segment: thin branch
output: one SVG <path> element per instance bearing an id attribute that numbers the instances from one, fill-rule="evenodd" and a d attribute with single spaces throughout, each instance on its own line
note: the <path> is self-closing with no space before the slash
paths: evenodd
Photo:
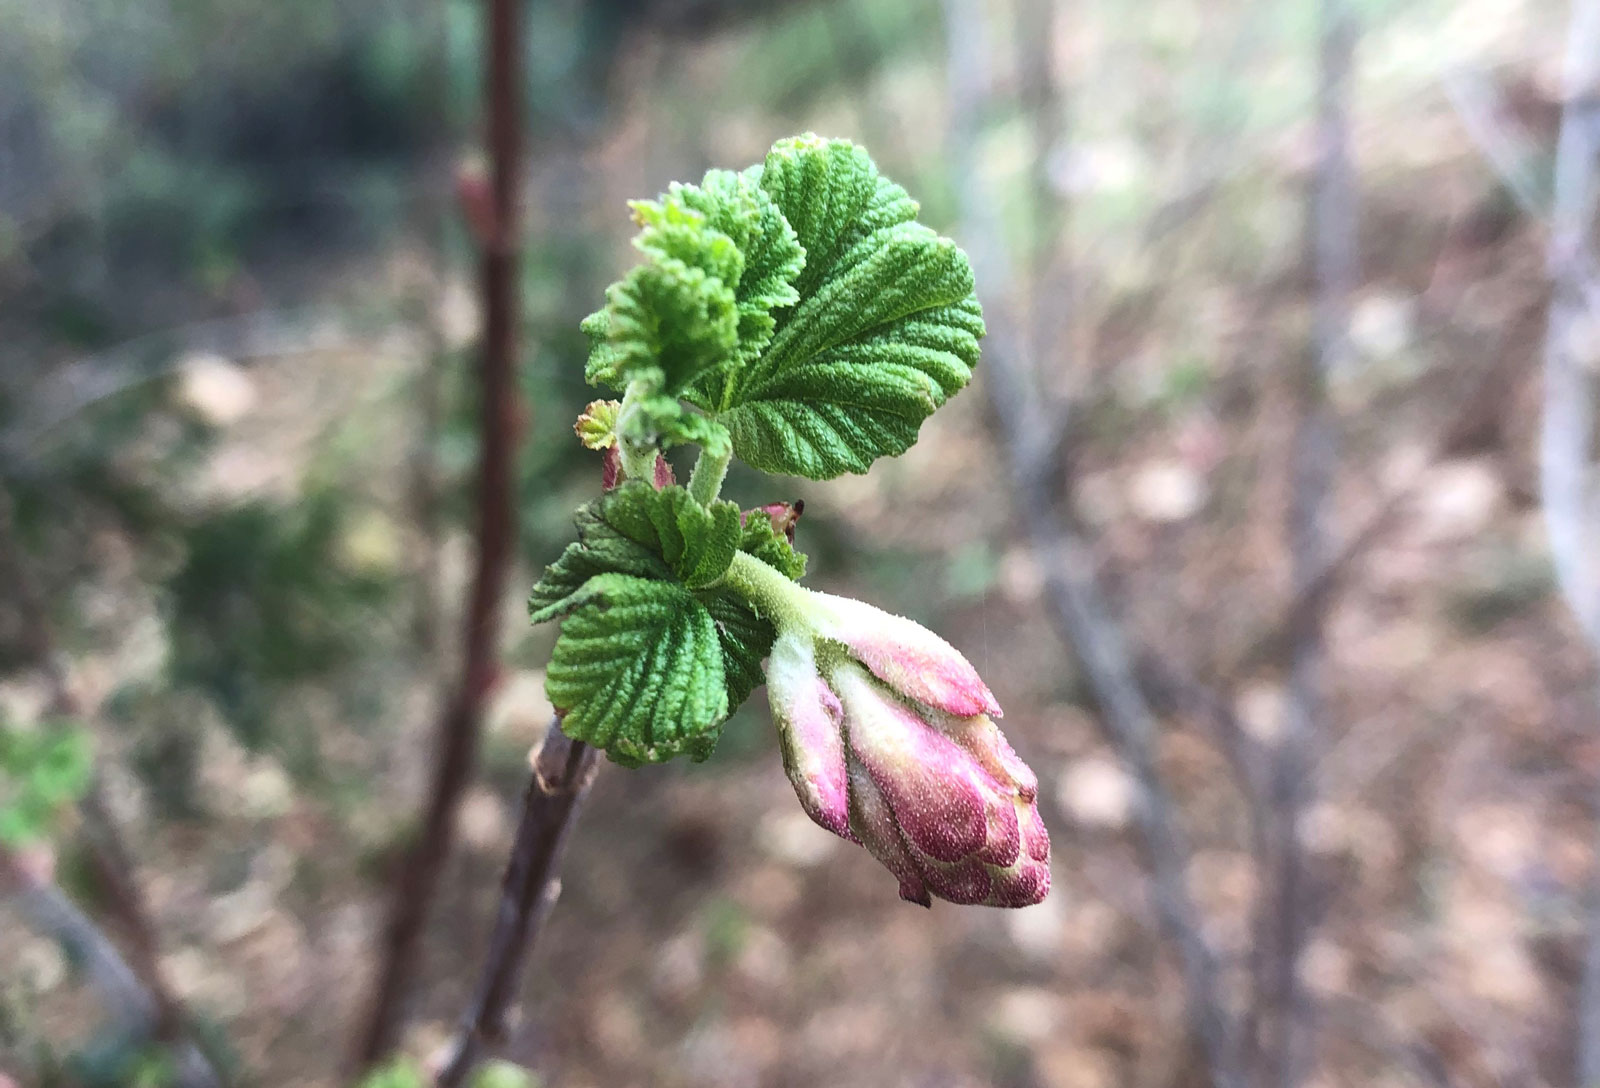
<path id="1" fill-rule="evenodd" d="M 1066 97 L 1062 92 L 1054 70 L 1057 0 L 1017 0 L 1015 7 L 1015 49 L 1020 106 L 1030 118 L 1033 148 L 1030 183 L 1031 245 L 1028 262 L 1030 310 L 1027 351 L 1036 364 L 1048 357 L 1056 345 L 1068 345 L 1074 306 L 1070 265 L 1058 252 L 1060 239 L 1067 233 L 1071 203 L 1057 196 L 1051 170 L 1058 148 L 1070 140 Z"/>
<path id="2" fill-rule="evenodd" d="M 397 1047 L 404 1018 L 403 1002 L 415 972 L 422 932 L 454 835 L 457 810 L 476 761 L 485 697 L 496 668 L 500 604 L 512 546 L 512 467 L 517 425 L 517 397 L 513 378 L 519 321 L 518 195 L 521 187 L 522 0 L 489 0 L 486 36 L 491 220 L 483 238 L 481 280 L 486 321 L 479 379 L 481 449 L 480 453 L 476 570 L 467 613 L 461 674 L 436 723 L 432 778 L 421 837 L 406 859 L 394 885 L 380 953 L 381 961 L 355 1052 L 355 1065 L 366 1069 Z"/>
<path id="3" fill-rule="evenodd" d="M 1355 41 L 1354 23 L 1342 0 L 1322 0 L 1316 130 L 1318 151 L 1309 204 L 1308 223 L 1315 282 L 1313 343 L 1298 380 L 1300 419 L 1293 447 L 1289 538 L 1297 597 L 1307 597 L 1306 586 L 1327 567 L 1332 537 L 1327 524 L 1337 452 L 1337 423 L 1328 399 L 1327 384 L 1346 352 L 1349 298 L 1356 279 L 1354 186 L 1349 151 L 1348 91 Z M 1268 976 L 1258 981 L 1256 1018 L 1264 1005 L 1273 1031 L 1266 1056 L 1271 1079 L 1284 1088 L 1296 1088 L 1305 1081 L 1315 1060 L 1316 1010 L 1301 980 L 1300 964 L 1317 909 L 1298 829 L 1315 787 L 1312 773 L 1326 732 L 1324 689 L 1326 667 L 1325 608 L 1316 607 L 1291 628 L 1290 680 L 1283 733 L 1277 747 L 1270 801 L 1273 817 L 1270 895 L 1262 898 L 1265 944 L 1272 952 L 1261 960 Z"/>
<path id="4" fill-rule="evenodd" d="M 1590 496 L 1591 452 L 1595 428 L 1594 409 L 1579 328 L 1585 317 L 1593 318 L 1590 237 L 1600 192 L 1600 6 L 1600 0 L 1575 0 L 1567 45 L 1564 104 L 1555 165 L 1554 191 L 1547 258 L 1552 285 L 1544 359 L 1545 377 L 1540 463 L 1543 508 L 1559 586 L 1595 655 L 1600 653 L 1600 592 L 1595 561 L 1599 512 Z M 1587 940 L 1576 1020 L 1576 1084 L 1586 1088 L 1600 1084 L 1600 868 L 1592 874 L 1586 916 Z M 1596 783 L 1596 841 L 1600 844 L 1600 785 Z"/>
<path id="5" fill-rule="evenodd" d="M 342 346 L 352 341 L 355 334 L 334 310 L 326 308 L 305 308 L 210 319 L 141 335 L 52 371 L 25 388 L 12 380 L 16 375 L 0 373 L 0 390 L 16 396 L 25 406 L 11 430 L 0 434 L 0 451 L 9 461 L 27 463 L 37 456 L 38 448 L 56 436 L 83 413 L 129 391 L 167 377 L 188 353 L 203 351 L 221 354 L 236 360 L 275 358 Z"/>
<path id="6" fill-rule="evenodd" d="M 1522 213 L 1556 231 L 1557 225 L 1551 221 L 1573 215 L 1573 198 L 1582 196 L 1572 188 L 1583 180 L 1572 176 L 1572 168 L 1558 165 L 1553 207 L 1547 210 L 1537 184 L 1523 164 L 1529 156 L 1522 151 L 1523 135 L 1504 122 L 1497 97 L 1482 76 L 1458 71 L 1443 76 L 1444 89 L 1467 134 Z M 1588 245 L 1559 244 L 1552 234 L 1547 258 L 1553 278 L 1566 279 L 1567 285 L 1592 311 L 1600 311 L 1600 269 Z M 1595 127 L 1600 125 L 1593 102 L 1584 103 L 1581 91 L 1568 94 L 1568 106 L 1563 113 L 1563 132 L 1576 104 L 1579 115 L 1568 136 L 1559 137 L 1569 143 L 1596 140 Z M 1563 231 L 1571 231 L 1572 222 L 1560 224 Z M 1562 174 L 1568 177 L 1563 191 Z"/>
<path id="7" fill-rule="evenodd" d="M 151 1028 L 156 1039 L 178 1045 L 183 1054 L 194 1053 L 195 1058 L 183 1058 L 195 1085 L 216 1085 L 220 1080 L 205 1058 L 185 1039 L 190 1018 L 168 982 L 160 960 L 158 931 L 136 873 L 132 857 L 104 800 L 103 780 L 95 773 L 79 806 L 88 847 L 87 862 L 105 892 L 106 904 L 131 948 L 136 981 L 150 998 L 154 1012 Z M 81 721 L 88 717 L 64 667 L 47 607 L 39 596 L 39 582 L 32 576 L 16 532 L 11 494 L 0 488 L 0 574 L 21 615 L 28 640 L 26 651 L 44 676 L 48 691 L 47 712 L 52 716 Z"/>
<path id="8" fill-rule="evenodd" d="M 1112 621 L 1096 578 L 1092 551 L 1063 518 L 1048 478 L 1048 453 L 1055 430 L 1019 362 L 1023 348 L 997 306 L 990 305 L 985 379 L 1013 482 L 1013 495 L 1032 544 L 1042 558 L 1052 619 L 1079 662 L 1099 711 L 1098 719 L 1143 794 L 1137 817 L 1151 873 L 1151 893 L 1162 927 L 1177 947 L 1187 987 L 1189 1013 L 1214 1088 L 1239 1088 L 1232 1019 L 1223 999 L 1215 954 L 1204 938 L 1199 912 L 1190 895 L 1185 873 L 1189 854 L 1170 795 L 1153 762 L 1155 723 L 1116 624 Z M 993 240 L 999 238 L 991 197 L 985 192 L 972 159 L 980 112 L 988 95 L 982 5 L 974 0 L 945 0 L 951 115 L 950 149 L 967 244 L 984 283 L 995 299 L 1006 300 L 1015 286 L 1006 259 Z"/>
<path id="9" fill-rule="evenodd" d="M 110 1018 L 112 1030 L 128 1036 L 161 1039 L 169 999 L 151 990 L 147 976 L 133 969 L 106 935 L 52 882 L 4 848 L 0 846 L 0 892 L 13 901 L 30 928 L 64 946 L 95 987 Z M 216 1088 L 221 1082 L 205 1055 L 191 1042 L 166 1039 L 173 1044 L 179 1088 Z"/>
<path id="10" fill-rule="evenodd" d="M 562 887 L 557 874 L 569 831 L 597 770 L 595 749 L 565 737 L 558 718 L 551 723 L 541 746 L 532 757 L 533 771 L 524 797 L 522 811 L 503 883 L 498 914 L 475 996 L 440 1065 L 436 1083 L 442 1088 L 451 1088 L 464 1082 L 486 1049 L 501 1043 L 506 1035 L 505 1017 L 521 976 L 522 968 Z"/>
<path id="11" fill-rule="evenodd" d="M 413 323 L 422 345 L 422 356 L 413 379 L 417 428 L 408 460 L 408 496 L 417 549 L 412 565 L 416 597 L 411 631 L 419 654 L 434 666 L 440 646 L 440 479 L 434 451 L 444 423 L 444 388 L 449 355 L 442 326 L 446 280 L 441 274 L 426 276 L 415 286 Z M 434 103 L 424 170 L 429 178 L 422 189 L 433 198 L 418 198 L 419 232 L 424 249 L 436 266 L 443 266 L 456 203 L 443 195 L 452 187 L 444 183 L 454 169 L 456 135 L 449 121 L 450 60 L 448 42 L 448 0 L 415 0 L 417 18 L 426 46 L 419 78 L 427 101 Z"/>

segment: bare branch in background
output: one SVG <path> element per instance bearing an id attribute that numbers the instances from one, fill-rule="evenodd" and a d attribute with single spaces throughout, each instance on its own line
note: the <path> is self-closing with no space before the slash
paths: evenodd
<path id="1" fill-rule="evenodd" d="M 1540 462 L 1543 510 L 1559 586 L 1594 654 L 1600 655 L 1600 585 L 1597 581 L 1596 553 L 1600 540 L 1600 513 L 1592 497 L 1592 450 L 1595 423 L 1589 366 L 1593 361 L 1592 258 L 1590 240 L 1600 188 L 1600 1 L 1575 0 L 1567 44 L 1563 113 L 1558 141 L 1547 260 L 1552 289 L 1544 356 L 1545 376 Z M 1587 940 L 1576 1020 L 1576 1084 L 1587 1088 L 1600 1083 L 1600 868 L 1592 874 L 1586 918 Z M 1600 786 L 1594 790 L 1597 824 L 1600 828 Z"/>
<path id="2" fill-rule="evenodd" d="M 1059 249 L 1060 240 L 1067 234 L 1070 203 L 1058 197 L 1052 176 L 1060 148 L 1069 145 L 1066 105 L 1054 68 L 1057 5 L 1055 0 L 1017 0 L 1015 24 L 1019 104 L 1030 119 L 1033 144 L 1031 190 L 1032 249 L 1028 260 L 1030 321 L 1028 351 L 1036 365 L 1060 346 L 1064 355 L 1069 354 L 1074 305 L 1071 268 Z"/>
<path id="3" fill-rule="evenodd" d="M 1337 460 L 1337 423 L 1326 389 L 1346 353 L 1349 299 L 1357 280 L 1355 201 L 1349 146 L 1349 88 L 1356 34 L 1352 15 L 1342 0 L 1321 0 L 1317 122 L 1317 156 L 1308 209 L 1308 236 L 1314 280 L 1313 339 L 1298 376 L 1299 423 L 1294 442 L 1288 533 L 1296 598 L 1310 598 L 1308 587 L 1327 569 L 1331 554 L 1331 492 Z M 1283 1088 L 1295 1088 L 1306 1081 L 1316 1061 L 1316 1010 L 1302 982 L 1300 965 L 1318 907 L 1298 828 L 1315 790 L 1315 765 L 1326 739 L 1325 680 L 1327 668 L 1324 626 L 1326 607 L 1312 607 L 1291 629 L 1290 680 L 1283 732 L 1275 754 L 1271 791 L 1269 895 L 1263 897 L 1259 939 L 1265 976 L 1257 981 L 1255 1018 L 1269 1026 L 1265 1057 L 1267 1076 Z"/>
<path id="4" fill-rule="evenodd" d="M 1535 155 L 1524 148 L 1527 141 L 1521 132 L 1504 122 L 1500 99 L 1482 76 L 1459 72 L 1444 77 L 1444 89 L 1468 136 L 1524 215 L 1542 222 L 1553 231 L 1557 228 L 1552 220 L 1564 214 L 1559 206 L 1563 199 L 1558 178 L 1553 201 L 1558 207 L 1547 211 L 1537 183 L 1525 165 Z M 1551 237 L 1549 258 L 1553 274 L 1558 263 L 1568 263 L 1567 284 L 1589 309 L 1600 312 L 1600 269 L 1589 246 L 1563 247 L 1558 257 L 1555 238 Z M 1592 119 L 1578 122 L 1592 129 L 1595 123 Z M 1579 133 L 1574 139 L 1593 138 L 1593 134 Z M 1569 105 L 1576 100 L 1568 96 Z"/>
<path id="5" fill-rule="evenodd" d="M 414 308 L 413 322 L 423 349 L 415 377 L 416 432 L 409 455 L 408 494 L 416 540 L 412 565 L 416 598 L 411 630 L 418 650 L 430 666 L 436 666 L 441 642 L 440 557 L 441 548 L 440 483 L 435 451 L 444 420 L 444 390 L 449 354 L 442 324 L 447 280 L 437 273 L 416 284 L 409 302 Z M 424 101 L 432 102 L 439 119 L 430 132 L 430 150 L 423 167 L 428 179 L 418 197 L 419 232 L 423 249 L 436 269 L 442 269 L 447 258 L 449 229 L 456 213 L 453 189 L 457 136 L 447 118 L 450 84 L 447 0 L 418 0 L 414 18 L 425 27 L 426 52 L 420 70 Z"/>
<path id="6" fill-rule="evenodd" d="M 83 821 L 87 864 L 105 894 L 106 906 L 130 948 L 132 967 L 110 945 L 101 958 L 112 956 L 149 1002 L 148 1030 L 153 1038 L 176 1046 L 188 1085 L 203 1088 L 221 1083 L 209 1062 L 192 1043 L 187 1041 L 189 1016 L 168 982 L 160 960 L 158 929 L 153 920 L 131 856 L 105 802 L 102 778 L 95 773 L 79 806 Z M 87 716 L 65 670 L 48 611 L 37 595 L 38 584 L 31 575 L 15 530 L 10 494 L 0 490 L 0 578 L 22 617 L 28 641 L 26 651 L 44 675 L 49 695 L 46 710 L 50 716 L 87 722 Z M 0 857 L 16 873 L 44 913 L 34 916 L 43 920 L 69 918 L 57 898 L 72 912 L 77 911 L 53 885 L 42 886 L 7 857 Z M 74 923 L 66 928 L 75 933 L 94 924 L 80 916 L 82 924 Z M 107 991 L 114 998 L 127 988 L 119 986 Z M 95 930 L 94 934 L 103 945 L 106 940 Z M 55 929 L 43 929 L 57 937 Z"/>
<path id="7" fill-rule="evenodd" d="M 1052 619 L 1080 665 L 1099 711 L 1098 720 L 1143 793 L 1137 816 L 1150 869 L 1152 899 L 1162 926 L 1177 948 L 1186 982 L 1189 1014 L 1214 1088 L 1242 1088 L 1236 1065 L 1234 1022 L 1223 999 L 1215 954 L 1204 937 L 1200 916 L 1187 887 L 1188 850 L 1169 793 L 1154 764 L 1155 723 L 1117 624 L 1111 618 L 1098 585 L 1091 548 L 1070 527 L 1050 485 L 1048 468 L 1057 430 L 1026 375 L 1021 341 L 1002 309 L 1017 287 L 997 238 L 1001 235 L 974 159 L 981 111 L 988 97 L 982 5 L 974 0 L 945 0 L 951 120 L 950 155 L 964 224 L 963 240 L 991 297 L 985 314 L 990 331 L 985 354 L 985 379 L 1011 475 L 1016 506 L 1044 569 Z"/>
<path id="8" fill-rule="evenodd" d="M 523 807 L 504 880 L 496 922 L 475 996 L 440 1066 L 436 1082 L 442 1088 L 463 1084 L 487 1048 L 502 1042 L 506 1032 L 505 1016 L 515 995 L 524 962 L 561 890 L 557 873 L 571 825 L 596 772 L 596 749 L 565 737 L 558 718 L 553 720 L 541 745 L 532 756 L 533 772 L 523 800 Z"/>
<path id="9" fill-rule="evenodd" d="M 56 885 L 38 872 L 37 868 L 0 847 L 0 893 L 12 900 L 28 925 L 38 933 L 62 944 L 95 988 L 108 1015 L 110 1030 L 127 1035 L 160 1038 L 168 999 L 150 990 L 145 977 L 133 969 L 103 932 Z M 206 1056 L 191 1042 L 174 1040 L 175 1084 L 182 1088 L 216 1088 L 221 1083 Z"/>
<path id="10" fill-rule="evenodd" d="M 0 370 L 0 391 L 15 395 L 26 407 L 11 430 L 0 434 L 0 451 L 11 463 L 26 463 L 37 455 L 37 448 L 85 412 L 128 391 L 166 378 L 189 352 L 218 353 L 236 361 L 275 358 L 346 346 L 354 341 L 354 333 L 334 310 L 325 308 L 303 308 L 205 320 L 144 334 L 44 374 L 29 388 L 8 389 L 12 375 Z M 158 355 L 162 362 L 152 367 L 148 359 Z"/>
<path id="11" fill-rule="evenodd" d="M 431 782 L 421 836 L 394 882 L 377 975 L 354 1055 L 357 1067 L 365 1068 L 384 1058 L 399 1042 L 404 1019 L 403 1003 L 416 970 L 422 931 L 454 837 L 457 811 L 477 758 L 485 698 L 496 673 L 500 604 L 513 544 L 512 467 L 518 421 L 514 370 L 520 321 L 519 228 L 518 203 L 522 174 L 522 0 L 488 0 L 486 33 L 491 222 L 484 233 L 481 274 L 485 321 L 478 388 L 481 444 L 479 463 L 475 575 L 467 610 L 461 673 L 437 720 Z"/>

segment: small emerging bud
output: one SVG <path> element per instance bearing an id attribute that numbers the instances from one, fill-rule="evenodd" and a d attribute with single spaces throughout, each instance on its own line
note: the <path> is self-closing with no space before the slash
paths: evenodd
<path id="1" fill-rule="evenodd" d="M 613 490 L 627 478 L 622 466 L 620 451 L 615 444 L 602 449 L 602 490 L 607 491 Z M 658 453 L 654 467 L 652 484 L 656 491 L 676 483 L 675 476 L 671 466 L 664 457 Z"/>
<path id="2" fill-rule="evenodd" d="M 454 180 L 457 200 L 470 232 L 480 247 L 488 248 L 494 244 L 498 231 L 497 214 L 487 165 L 481 157 L 474 156 L 463 160 L 457 166 Z"/>
<path id="3" fill-rule="evenodd" d="M 756 516 L 764 516 L 768 518 L 774 532 L 782 534 L 790 545 L 794 544 L 797 524 L 804 510 L 804 500 L 798 499 L 791 502 L 780 502 L 767 504 L 741 513 L 741 523 L 747 523 L 750 518 Z"/>
<path id="4" fill-rule="evenodd" d="M 615 431 L 621 403 L 611 400 L 595 400 L 587 405 L 574 424 L 574 430 L 583 445 L 589 450 L 600 450 L 614 447 L 617 440 Z"/>

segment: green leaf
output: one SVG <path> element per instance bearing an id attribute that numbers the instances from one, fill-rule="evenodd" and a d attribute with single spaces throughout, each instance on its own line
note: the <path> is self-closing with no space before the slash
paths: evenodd
<path id="1" fill-rule="evenodd" d="M 564 713 L 564 730 L 603 749 L 616 761 L 630 765 L 667 759 L 682 752 L 703 760 L 713 750 L 723 721 L 763 679 L 762 661 L 770 651 L 776 631 L 738 596 L 717 586 L 737 549 L 746 551 L 795 579 L 804 571 L 805 560 L 762 514 L 741 525 L 738 507 L 725 501 L 703 509 L 679 486 L 656 491 L 641 482 L 630 482 L 581 508 L 578 515 L 579 541 L 569 546 L 532 592 L 530 606 L 535 623 L 564 617 L 547 674 L 547 695 Z"/>
<path id="2" fill-rule="evenodd" d="M 776 315 L 774 334 L 759 358 L 734 374 L 720 417 L 730 428 L 736 455 L 757 469 L 821 479 L 866 470 L 877 457 L 902 453 L 914 443 L 923 420 L 969 382 L 984 328 L 968 259 L 954 243 L 913 221 L 918 209 L 903 189 L 879 175 L 866 152 L 850 143 L 807 136 L 779 142 L 766 159 L 760 179 L 806 252 L 806 264 L 797 281 L 799 304 Z"/>
<path id="3" fill-rule="evenodd" d="M 589 580 L 573 600 L 547 667 L 547 694 L 563 716 L 563 728 L 568 735 L 601 748 L 614 760 L 630 765 L 661 761 L 686 751 L 697 762 L 709 756 L 729 707 L 718 628 L 711 612 L 680 583 L 604 573 Z"/>
<path id="4" fill-rule="evenodd" d="M 568 614 L 575 608 L 574 598 L 588 580 L 604 573 L 619 573 L 648 579 L 676 581 L 693 590 L 718 580 L 727 569 L 742 537 L 738 506 L 730 502 L 714 502 L 709 510 L 696 503 L 683 487 L 675 485 L 657 491 L 644 481 L 629 481 L 579 509 L 576 519 L 579 536 L 549 568 L 530 594 L 530 616 L 536 624 Z"/>
<path id="5" fill-rule="evenodd" d="M 725 408 L 733 374 L 758 357 L 770 340 L 776 326 L 775 311 L 792 305 L 801 298 L 794 284 L 805 263 L 805 253 L 774 201 L 761 187 L 759 166 L 739 173 L 722 170 L 709 171 L 700 187 L 674 186 L 672 195 L 705 214 L 708 224 L 734 240 L 745 260 L 735 293 L 738 312 L 737 347 L 722 366 L 705 371 L 685 396 L 711 412 Z"/>
<path id="6" fill-rule="evenodd" d="M 805 266 L 795 286 L 802 296 L 810 296 L 828 279 L 843 253 L 875 231 L 914 220 L 920 208 L 901 187 L 882 177 L 866 151 L 847 140 L 827 140 L 810 133 L 778 141 L 768 153 L 759 175 L 762 188 L 771 196 L 805 252 Z"/>
<path id="7" fill-rule="evenodd" d="M 698 597 L 714 620 L 722 657 L 723 676 L 729 714 L 740 706 L 764 679 L 762 663 L 769 653 L 776 636 L 776 630 L 770 621 L 757 615 L 742 598 L 731 591 L 703 591 Z"/>
<path id="8" fill-rule="evenodd" d="M 675 578 L 650 533 L 641 534 L 642 540 L 629 535 L 622 525 L 635 526 L 637 519 L 625 519 L 624 508 L 633 504 L 654 501 L 640 491 L 654 493 L 646 482 L 631 481 L 579 508 L 575 518 L 579 538 L 549 567 L 530 593 L 530 619 L 539 624 L 565 615 L 575 607 L 575 596 L 590 578 L 606 573 L 623 573 L 650 579 L 671 580 Z"/>
<path id="9" fill-rule="evenodd" d="M 771 197 L 761 188 L 758 168 L 740 174 L 714 169 L 699 186 L 675 184 L 657 200 L 631 204 L 642 230 L 634 242 L 648 259 L 607 291 L 608 306 L 582 324 L 592 343 L 587 379 L 619 387 L 642 379 L 652 392 L 686 396 L 712 412 L 721 407 L 731 374 L 758 355 L 776 328 L 772 310 L 799 301 L 794 282 L 804 263 L 804 253 Z"/>
<path id="10" fill-rule="evenodd" d="M 738 549 L 746 552 L 782 573 L 792 581 L 797 581 L 804 575 L 808 556 L 795 550 L 784 535 L 774 529 L 769 518 L 757 510 L 746 517 Z"/>
<path id="11" fill-rule="evenodd" d="M 641 230 L 634 243 L 648 259 L 607 291 L 608 306 L 583 324 L 594 343 L 587 371 L 589 380 L 620 386 L 642 378 L 652 390 L 677 396 L 704 374 L 702 389 L 721 391 L 722 379 L 705 374 L 756 353 L 771 334 L 773 322 L 766 312 L 774 306 L 791 304 L 797 297 L 790 283 L 804 257 L 770 199 L 751 178 L 713 170 L 703 188 L 675 184 L 657 200 L 631 203 Z"/>
<path id="12" fill-rule="evenodd" d="M 591 357 L 591 380 L 603 381 L 619 387 L 633 380 L 644 380 L 654 388 L 676 393 L 705 369 L 723 360 L 737 341 L 737 316 L 733 292 L 718 278 L 677 258 L 662 258 L 640 265 L 607 291 L 608 305 L 600 321 L 584 327 L 592 336 L 603 332 L 605 341 L 602 353 Z"/>

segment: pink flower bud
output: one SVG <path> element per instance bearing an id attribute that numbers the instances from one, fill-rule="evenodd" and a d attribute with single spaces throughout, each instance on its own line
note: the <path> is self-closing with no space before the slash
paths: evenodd
<path id="1" fill-rule="evenodd" d="M 856 600 L 817 593 L 818 635 L 842 644 L 881 681 L 900 694 L 958 718 L 985 714 L 1003 716 L 999 705 L 972 665 L 945 640 L 914 622 Z"/>
<path id="2" fill-rule="evenodd" d="M 739 552 L 728 569 L 727 582 L 778 628 L 767 669 L 768 694 L 781 740 L 785 769 L 804 808 L 816 823 L 848 840 L 859 842 L 897 877 L 903 899 L 929 906 L 932 895 L 959 903 L 1019 907 L 1041 902 L 1050 890 L 1049 838 L 1037 811 L 1037 778 L 1010 747 L 991 717 L 1000 715 L 998 703 L 970 663 L 942 639 L 914 623 L 862 603 L 805 589 L 753 556 Z"/>
<path id="3" fill-rule="evenodd" d="M 813 645 L 807 637 L 785 634 L 776 641 L 769 657 L 767 673 L 771 710 L 779 731 L 785 769 L 803 807 L 816 823 L 840 836 L 855 842 L 850 826 L 841 703 L 817 671 Z"/>
<path id="4" fill-rule="evenodd" d="M 837 652 L 831 661 L 824 643 L 822 668 L 809 632 L 790 632 L 779 637 L 768 664 L 769 695 L 781 736 L 786 770 L 804 808 L 815 822 L 842 837 L 862 844 L 899 879 L 901 898 L 927 906 L 934 895 L 957 903 L 1018 907 L 1040 902 L 1049 890 L 1049 840 L 1036 808 L 1037 780 L 986 715 L 956 716 L 900 698 L 889 686 Z M 906 687 L 945 691 L 902 672 L 892 673 Z M 941 639 L 921 633 L 966 665 Z M 991 704 L 994 698 L 972 677 Z M 904 670 L 904 657 L 890 657 Z"/>

